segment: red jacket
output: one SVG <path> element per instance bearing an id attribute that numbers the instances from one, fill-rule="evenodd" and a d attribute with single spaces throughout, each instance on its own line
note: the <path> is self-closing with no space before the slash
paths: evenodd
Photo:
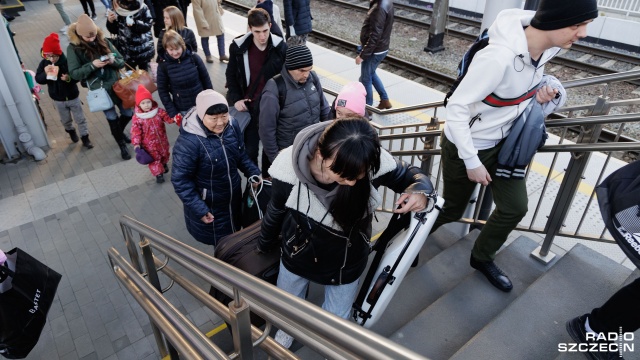
<path id="1" fill-rule="evenodd" d="M 141 146 L 155 159 L 160 155 L 169 156 L 169 144 L 164 123 L 174 123 L 165 110 L 158 107 L 154 100 L 154 106 L 151 111 L 157 111 L 156 115 L 149 118 L 144 118 L 140 117 L 150 112 L 144 113 L 136 106 L 131 127 L 131 141 L 133 146 Z"/>

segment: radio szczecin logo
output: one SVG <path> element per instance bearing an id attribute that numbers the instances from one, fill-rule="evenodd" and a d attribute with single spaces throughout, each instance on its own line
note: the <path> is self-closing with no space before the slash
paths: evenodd
<path id="1" fill-rule="evenodd" d="M 620 352 L 621 354 L 624 352 L 634 352 L 634 332 L 624 332 L 620 331 L 619 333 L 613 332 L 604 333 L 586 332 L 586 343 L 558 343 L 558 351 L 561 352 L 596 353 L 611 353 Z"/>

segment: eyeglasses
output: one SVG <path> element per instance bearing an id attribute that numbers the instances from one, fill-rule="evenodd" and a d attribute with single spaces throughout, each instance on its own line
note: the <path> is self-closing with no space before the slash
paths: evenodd
<path id="1" fill-rule="evenodd" d="M 44 54 L 44 57 L 47 59 L 56 59 L 60 57 L 59 55 L 53 54 Z"/>

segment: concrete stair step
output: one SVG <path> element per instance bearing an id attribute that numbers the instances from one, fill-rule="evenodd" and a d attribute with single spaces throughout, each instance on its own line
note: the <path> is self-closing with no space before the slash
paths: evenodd
<path id="1" fill-rule="evenodd" d="M 443 295 L 409 322 L 393 334 L 390 339 L 427 357 L 435 359 L 447 359 L 520 295 L 525 292 L 526 288 L 550 268 L 534 260 L 529 255 L 538 245 L 534 240 L 520 236 L 496 256 L 496 263 L 508 274 L 515 288 L 509 293 L 504 293 L 492 286 L 480 272 L 472 269 L 469 265 L 469 251 L 456 257 L 449 266 L 455 264 L 466 269 L 465 274 L 471 274 L 451 290 Z M 425 287 L 431 287 L 431 282 L 425 281 Z"/>
<path id="2" fill-rule="evenodd" d="M 470 359 L 551 359 L 559 356 L 558 347 L 559 342 L 574 342 L 565 330 L 565 322 L 574 317 L 585 313 L 607 300 L 621 285 L 631 272 L 625 267 L 581 244 L 577 244 L 539 279 L 532 284 L 528 289 L 450 358 L 455 360 Z"/>

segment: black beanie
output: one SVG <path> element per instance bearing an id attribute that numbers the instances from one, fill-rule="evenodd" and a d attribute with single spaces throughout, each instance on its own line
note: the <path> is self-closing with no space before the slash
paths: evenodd
<path id="1" fill-rule="evenodd" d="M 537 11 L 531 21 L 530 25 L 540 30 L 554 30 L 578 24 L 588 20 L 598 17 L 597 0 L 541 0 Z"/>
<path id="2" fill-rule="evenodd" d="M 285 63 L 285 68 L 288 70 L 294 70 L 309 67 L 313 65 L 313 60 L 312 55 L 308 47 L 304 45 L 297 45 L 299 46 L 289 47 L 286 52 Z"/>

